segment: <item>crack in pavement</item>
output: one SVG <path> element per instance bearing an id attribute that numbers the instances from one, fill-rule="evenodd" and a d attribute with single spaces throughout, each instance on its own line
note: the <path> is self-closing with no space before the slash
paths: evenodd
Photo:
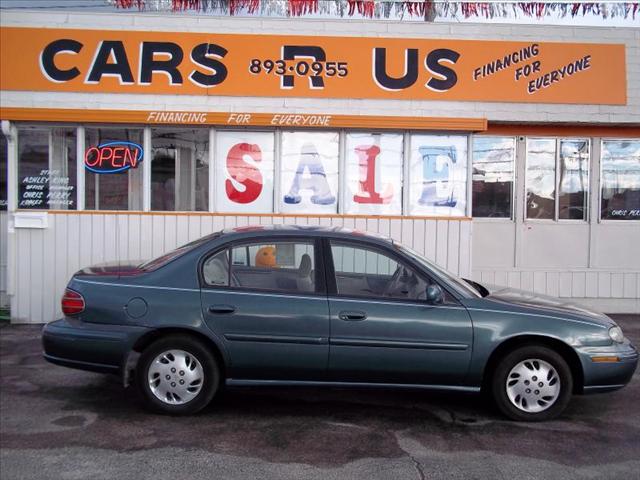
<path id="1" fill-rule="evenodd" d="M 404 431 L 397 432 L 393 432 L 399 447 L 408 457 L 412 462 L 415 469 L 418 474 L 419 480 L 426 480 L 426 478 L 423 465 L 419 462 L 413 452 L 416 452 L 420 450 L 426 450 L 421 443 L 416 440 L 404 435 Z"/>

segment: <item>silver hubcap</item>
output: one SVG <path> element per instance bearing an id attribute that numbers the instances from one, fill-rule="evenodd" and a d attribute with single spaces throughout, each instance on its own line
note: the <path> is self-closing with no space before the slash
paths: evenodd
<path id="1" fill-rule="evenodd" d="M 544 411 L 553 405 L 559 396 L 561 388 L 560 378 L 554 367 L 547 362 L 539 359 L 528 359 L 518 363 L 509 373 L 506 383 L 506 391 L 509 399 L 518 409 L 528 413 L 536 413 Z"/>
<path id="2" fill-rule="evenodd" d="M 203 387 L 204 373 L 202 366 L 195 356 L 185 351 L 176 349 L 163 352 L 154 359 L 148 370 L 148 381 L 151 392 L 162 402 L 173 405 L 179 405 L 187 403 L 195 398 Z"/>

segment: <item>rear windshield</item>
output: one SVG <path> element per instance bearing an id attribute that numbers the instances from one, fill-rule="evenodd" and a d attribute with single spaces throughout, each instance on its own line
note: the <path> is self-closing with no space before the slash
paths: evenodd
<path id="1" fill-rule="evenodd" d="M 156 258 L 143 263 L 138 266 L 138 268 L 147 271 L 155 270 L 167 264 L 173 260 L 183 255 L 209 241 L 220 236 L 222 232 L 217 232 L 212 234 L 205 236 L 179 247 Z"/>

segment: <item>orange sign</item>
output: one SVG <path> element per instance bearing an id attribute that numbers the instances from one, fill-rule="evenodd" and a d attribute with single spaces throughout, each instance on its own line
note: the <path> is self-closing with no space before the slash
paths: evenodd
<path id="1" fill-rule="evenodd" d="M 428 39 L 293 36 L 113 31 L 3 27 L 0 33 L 0 88 L 4 90 L 239 96 L 397 99 L 600 104 L 626 104 L 625 46 L 617 44 L 594 44 Z"/>
<path id="2" fill-rule="evenodd" d="M 53 109 L 10 107 L 0 107 L 0 119 L 16 121 L 74 122 L 95 123 L 157 124 L 249 126 L 323 128 L 357 128 L 381 130 L 389 129 L 471 131 L 478 132 L 487 130 L 487 118 L 425 117 L 384 116 L 319 114 L 253 113 L 247 112 L 237 113 L 233 112 L 165 111 L 88 109 Z"/>

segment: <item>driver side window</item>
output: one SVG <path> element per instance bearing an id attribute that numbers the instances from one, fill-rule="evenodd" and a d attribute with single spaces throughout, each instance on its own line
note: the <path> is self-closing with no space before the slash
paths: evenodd
<path id="1" fill-rule="evenodd" d="M 337 291 L 338 295 L 347 296 L 376 297 L 383 299 L 399 299 L 417 301 L 426 300 L 427 281 L 413 269 L 404 264 L 399 263 L 390 257 L 377 251 L 345 243 L 331 242 L 331 250 L 333 259 Z"/>

